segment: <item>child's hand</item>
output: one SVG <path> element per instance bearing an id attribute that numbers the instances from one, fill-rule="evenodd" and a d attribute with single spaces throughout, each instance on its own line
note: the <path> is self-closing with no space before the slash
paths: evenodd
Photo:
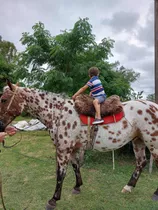
<path id="1" fill-rule="evenodd" d="M 76 97 L 74 94 L 72 97 L 73 101 L 75 101 Z"/>
<path id="2" fill-rule="evenodd" d="M 0 142 L 3 142 L 5 137 L 7 134 L 6 132 L 0 132 Z"/>
<path id="3" fill-rule="evenodd" d="M 7 134 L 11 136 L 14 135 L 17 131 L 17 129 L 16 128 L 12 126 L 8 126 L 8 128 L 7 126 L 5 130 Z"/>

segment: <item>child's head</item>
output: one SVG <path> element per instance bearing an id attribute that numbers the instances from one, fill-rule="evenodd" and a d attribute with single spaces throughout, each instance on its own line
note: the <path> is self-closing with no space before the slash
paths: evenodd
<path id="1" fill-rule="evenodd" d="M 88 73 L 90 77 L 97 76 L 99 75 L 99 69 L 96 67 L 91 67 L 88 71 Z"/>

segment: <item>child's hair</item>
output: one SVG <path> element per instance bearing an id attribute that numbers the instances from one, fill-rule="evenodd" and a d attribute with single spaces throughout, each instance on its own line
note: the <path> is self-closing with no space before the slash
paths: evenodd
<path id="1" fill-rule="evenodd" d="M 89 73 L 90 77 L 94 76 L 98 76 L 99 72 L 99 69 L 96 67 L 92 67 L 88 70 L 88 75 Z"/>

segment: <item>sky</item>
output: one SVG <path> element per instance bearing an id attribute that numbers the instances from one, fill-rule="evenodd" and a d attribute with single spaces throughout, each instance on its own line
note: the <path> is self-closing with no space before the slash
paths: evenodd
<path id="1" fill-rule="evenodd" d="M 148 94 L 152 94 L 155 90 L 154 59 L 154 0 L 86 0 L 29 0 L 0 0 L 0 34 L 4 40 L 10 41 L 14 43 L 19 52 L 25 49 L 21 44 L 20 41 L 23 32 L 32 32 L 32 26 L 36 23 L 40 21 L 44 23 L 46 29 L 50 31 L 51 35 L 54 36 L 61 33 L 61 30 L 72 29 L 75 22 L 82 18 L 89 17 L 89 22 L 93 27 L 93 33 L 96 37 L 96 41 L 100 42 L 105 36 L 115 40 L 114 49 L 112 50 L 113 56 L 110 60 L 111 62 L 118 61 L 126 68 L 131 69 L 140 73 L 140 77 L 132 86 L 135 92 L 144 91 L 144 100 Z"/>

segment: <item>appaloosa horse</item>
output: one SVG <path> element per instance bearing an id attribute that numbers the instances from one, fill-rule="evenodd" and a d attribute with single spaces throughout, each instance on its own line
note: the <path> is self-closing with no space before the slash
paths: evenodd
<path id="1" fill-rule="evenodd" d="M 20 115 L 23 110 L 27 110 L 31 114 L 47 126 L 50 131 L 50 135 L 56 146 L 57 162 L 57 179 L 55 192 L 53 196 L 48 202 L 46 209 L 51 210 L 56 207 L 56 201 L 60 200 L 63 181 L 66 174 L 66 171 L 69 161 L 71 162 L 76 176 L 76 183 L 73 190 L 73 193 L 79 193 L 82 182 L 80 171 L 80 165 L 79 160 L 86 147 L 88 139 L 87 134 L 87 126 L 81 126 L 78 114 L 74 108 L 74 102 L 70 99 L 65 98 L 58 94 L 50 93 L 39 90 L 19 87 L 8 82 L 8 87 L 5 87 L 2 95 L 0 99 L 0 119 L 6 127 L 16 116 Z M 123 146 L 132 140 L 136 161 L 136 167 L 127 185 L 123 188 L 122 192 L 131 192 L 132 188 L 135 187 L 143 168 L 145 167 L 146 163 L 145 147 L 147 146 L 153 156 L 157 165 L 158 165 L 158 105 L 148 101 L 131 101 L 123 103 L 123 107 L 125 115 L 119 122 L 106 125 L 99 125 L 99 128 L 93 148 L 102 151 L 107 151 L 117 149 Z M 158 200 L 158 188 L 153 195 L 153 200 Z"/>

